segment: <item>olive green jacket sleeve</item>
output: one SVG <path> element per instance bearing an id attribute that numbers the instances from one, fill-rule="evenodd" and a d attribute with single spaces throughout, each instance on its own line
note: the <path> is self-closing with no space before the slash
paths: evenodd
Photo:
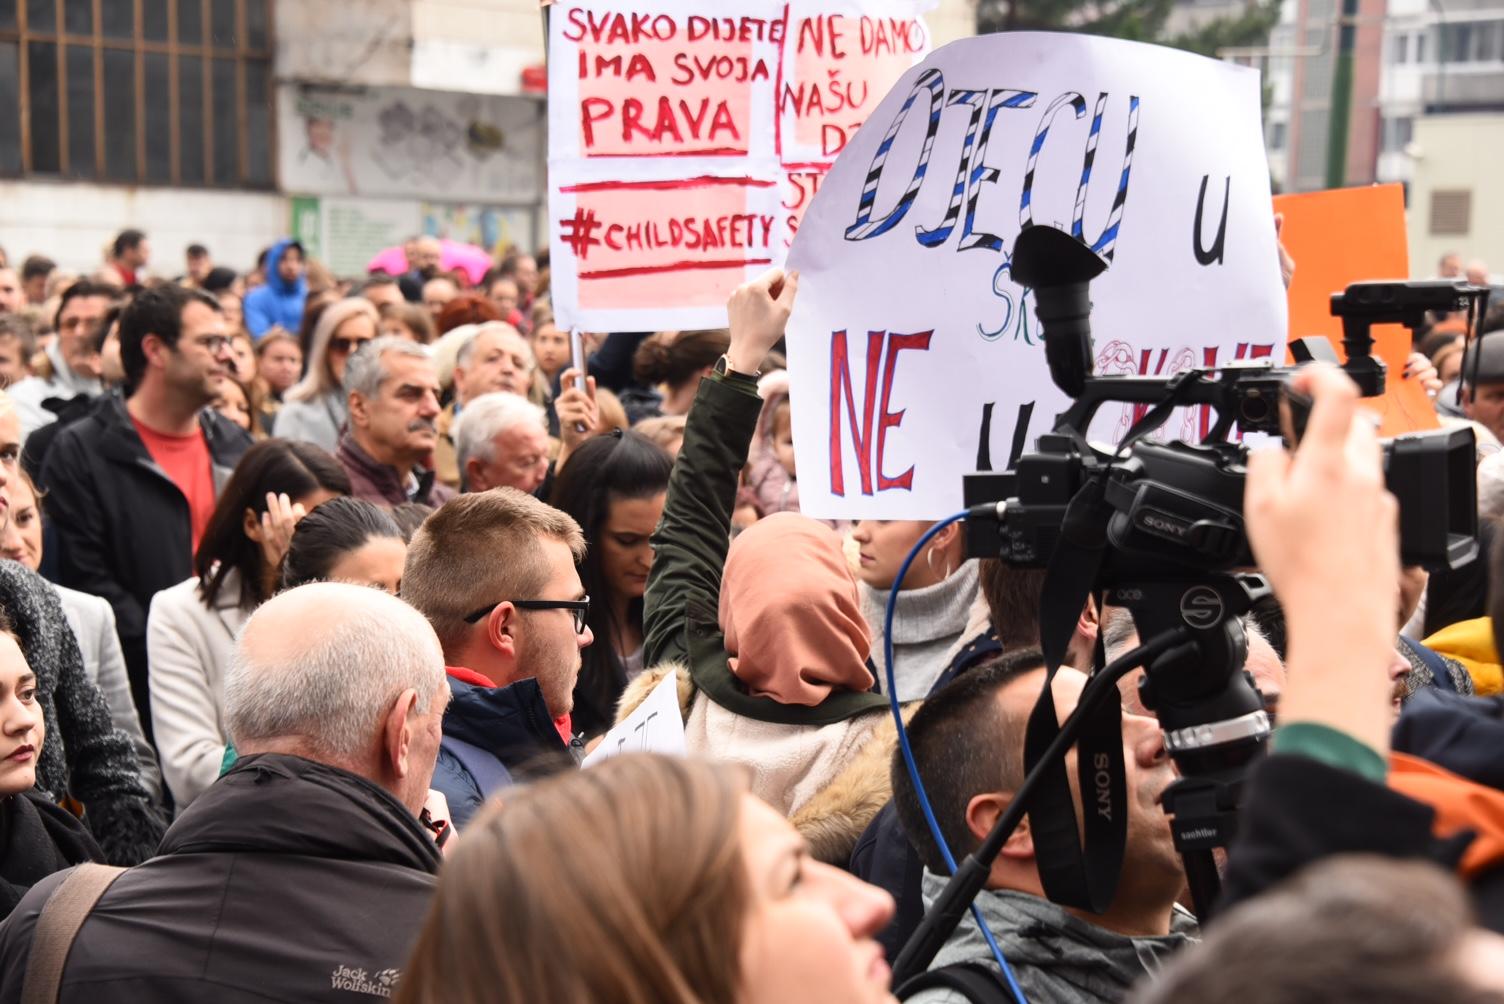
<path id="1" fill-rule="evenodd" d="M 886 698 L 875 692 L 837 691 L 814 707 L 781 703 L 745 692 L 730 672 L 718 616 L 721 579 L 729 548 L 730 525 L 738 484 L 761 409 L 755 382 L 745 376 L 710 376 L 702 382 L 687 421 L 683 443 L 672 474 L 662 519 L 652 541 L 656 553 L 644 601 L 644 666 L 655 667 L 671 661 L 686 667 L 696 687 L 715 703 L 739 715 L 766 722 L 820 727 L 888 706 Z"/>
<path id="2" fill-rule="evenodd" d="M 744 465 L 762 406 L 754 380 L 736 375 L 714 375 L 703 380 L 686 422 L 683 442 L 673 470 L 661 521 L 651 541 L 655 552 L 644 601 L 644 666 L 655 666 L 667 661 L 690 662 L 686 620 L 691 603 L 701 610 L 718 610 L 721 578 L 729 547 L 730 530 L 740 471 Z"/>

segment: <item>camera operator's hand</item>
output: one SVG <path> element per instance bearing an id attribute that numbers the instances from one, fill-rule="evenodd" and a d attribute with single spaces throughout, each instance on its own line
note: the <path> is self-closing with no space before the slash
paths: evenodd
<path id="1" fill-rule="evenodd" d="M 797 291 L 798 273 L 775 268 L 735 289 L 728 302 L 730 344 L 727 354 L 728 368 L 734 372 L 748 374 L 756 373 L 767 354 L 783 335 Z"/>
<path id="2" fill-rule="evenodd" d="M 1313 403 L 1305 434 L 1293 456 L 1282 450 L 1262 450 L 1250 455 L 1244 505 L 1249 539 L 1258 564 L 1284 608 L 1288 629 L 1288 686 L 1281 699 L 1281 721 L 1312 721 L 1339 729 L 1384 754 L 1388 752 L 1392 687 L 1386 672 L 1392 659 L 1399 581 L 1398 504 L 1385 485 L 1381 451 L 1372 417 L 1359 409 L 1357 387 L 1335 367 L 1313 363 L 1293 377 L 1294 389 L 1309 396 Z"/>

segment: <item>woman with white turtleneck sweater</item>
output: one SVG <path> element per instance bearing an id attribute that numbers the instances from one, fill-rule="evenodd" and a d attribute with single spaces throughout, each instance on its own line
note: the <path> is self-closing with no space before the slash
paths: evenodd
<path id="1" fill-rule="evenodd" d="M 928 542 L 900 584 L 894 622 L 894 651 L 898 697 L 902 702 L 925 698 L 947 667 L 963 638 L 978 592 L 977 561 L 966 559 L 960 525 L 952 523 Z M 858 522 L 851 536 L 860 554 L 855 573 L 859 581 L 862 610 L 872 632 L 872 657 L 880 684 L 886 687 L 885 635 L 886 607 L 903 559 L 933 523 L 918 521 L 867 521 Z"/>

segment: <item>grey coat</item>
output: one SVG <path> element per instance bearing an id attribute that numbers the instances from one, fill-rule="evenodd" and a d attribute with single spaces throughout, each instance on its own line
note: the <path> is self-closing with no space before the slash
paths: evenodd
<path id="1" fill-rule="evenodd" d="M 273 434 L 276 437 L 313 443 L 333 455 L 337 450 L 340 431 L 347 418 L 347 402 L 342 391 L 336 389 L 307 401 L 285 400 L 274 421 Z"/>
<path id="2" fill-rule="evenodd" d="M 1068 914 L 1064 909 L 1038 897 L 1020 892 L 983 890 L 975 899 L 1012 970 L 1029 1004 L 1114 1004 L 1127 998 L 1135 982 L 1155 972 L 1170 953 L 1197 940 L 1199 931 L 1192 915 L 1176 907 L 1171 932 L 1167 937 L 1131 938 L 1119 935 Z M 969 911 L 937 956 L 931 968 L 967 961 L 984 962 L 997 971 L 992 954 Z M 968 1004 L 965 998 L 954 990 L 926 990 L 908 999 L 911 1004 Z M 925 871 L 922 890 L 928 908 L 944 887 L 945 880 Z"/>

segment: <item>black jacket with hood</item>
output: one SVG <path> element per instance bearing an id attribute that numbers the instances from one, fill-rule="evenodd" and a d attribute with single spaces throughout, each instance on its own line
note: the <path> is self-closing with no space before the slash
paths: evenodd
<path id="1" fill-rule="evenodd" d="M 434 842 L 411 813 L 388 792 L 352 773 L 294 756 L 266 754 L 246 757 L 191 804 L 164 837 L 159 856 L 122 874 L 105 894 L 81 927 L 61 983 L 60 1004 L 219 1002 L 349 1002 L 390 995 L 425 916 L 434 889 L 440 858 Z M 66 872 L 38 882 L 0 929 L 0 1001 L 19 1001 L 38 913 Z"/>

